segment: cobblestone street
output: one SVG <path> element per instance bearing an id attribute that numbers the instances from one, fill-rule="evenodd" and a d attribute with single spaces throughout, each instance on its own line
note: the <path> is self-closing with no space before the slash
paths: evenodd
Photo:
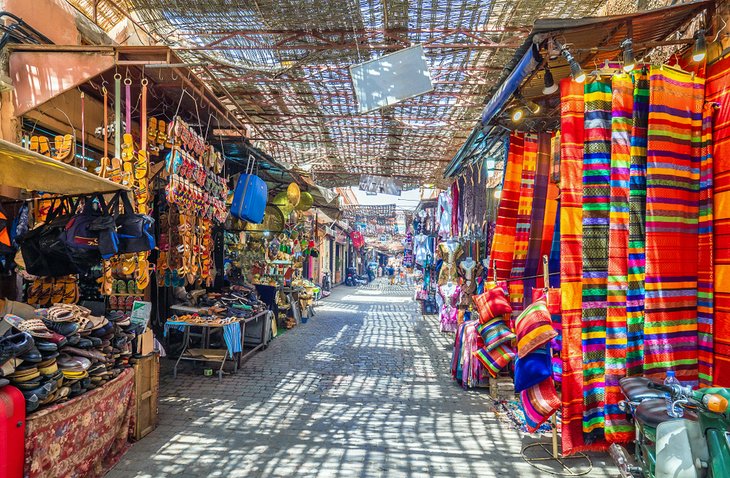
<path id="1" fill-rule="evenodd" d="M 355 288 L 339 287 L 316 308 L 316 317 L 276 338 L 265 351 L 255 354 L 236 375 L 225 376 L 222 382 L 187 367 L 174 380 L 167 362 L 162 369 L 158 429 L 131 448 L 107 478 L 323 476 L 360 477 L 422 477 L 426 476 L 533 477 L 546 476 L 520 459 L 520 448 L 531 440 L 494 415 L 489 397 L 484 390 L 466 391 L 451 380 L 449 369 L 452 335 L 440 335 L 435 319 L 423 320 L 412 299 L 413 289 L 376 282 L 373 286 Z M 591 478 L 617 475 L 605 455 L 594 455 Z"/>

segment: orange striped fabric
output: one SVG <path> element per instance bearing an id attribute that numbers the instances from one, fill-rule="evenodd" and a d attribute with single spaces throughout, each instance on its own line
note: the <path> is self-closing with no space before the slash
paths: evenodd
<path id="1" fill-rule="evenodd" d="M 730 54 L 707 67 L 706 100 L 719 103 L 715 115 L 713 129 L 714 182 L 713 186 L 714 232 L 714 356 L 714 385 L 730 387 L 730 101 L 726 101 L 730 96 Z"/>
<path id="2" fill-rule="evenodd" d="M 498 278 L 503 280 L 509 277 L 512 267 L 514 251 L 515 232 L 522 174 L 523 160 L 524 134 L 514 132 L 510 137 L 507 163 L 504 177 L 490 258 L 491 262 L 489 270 L 492 274 L 492 265 L 496 260 Z"/>
<path id="3" fill-rule="evenodd" d="M 561 262 L 560 266 L 562 314 L 562 350 L 561 355 L 563 364 L 562 387 L 562 449 L 564 454 L 572 454 L 585 448 L 582 425 L 583 413 L 583 361 L 581 336 L 582 328 L 581 318 L 582 288 L 582 182 L 584 131 L 584 96 L 583 85 L 568 78 L 560 82 L 561 102 L 561 144 L 560 179 L 561 193 L 560 220 Z"/>

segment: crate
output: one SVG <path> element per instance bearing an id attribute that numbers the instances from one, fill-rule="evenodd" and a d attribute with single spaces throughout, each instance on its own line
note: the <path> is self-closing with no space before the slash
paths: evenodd
<path id="1" fill-rule="evenodd" d="M 136 398 L 135 409 L 136 420 L 135 421 L 134 440 L 139 440 L 154 430 L 157 424 L 159 387 L 159 354 L 153 353 L 138 359 L 134 366 L 135 372 L 135 394 Z"/>

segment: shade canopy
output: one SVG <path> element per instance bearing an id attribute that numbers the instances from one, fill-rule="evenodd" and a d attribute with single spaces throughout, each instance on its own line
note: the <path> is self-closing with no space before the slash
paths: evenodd
<path id="1" fill-rule="evenodd" d="M 9 186 L 34 191 L 46 192 L 63 195 L 79 195 L 95 193 L 105 193 L 120 190 L 128 190 L 128 188 L 75 167 L 36 153 L 4 140 L 0 139 L 0 185 Z"/>

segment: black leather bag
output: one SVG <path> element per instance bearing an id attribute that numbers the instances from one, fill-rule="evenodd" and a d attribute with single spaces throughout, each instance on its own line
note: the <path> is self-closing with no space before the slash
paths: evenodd
<path id="1" fill-rule="evenodd" d="M 98 194 L 87 198 L 82 212 L 75 214 L 67 224 L 64 239 L 72 255 L 78 256 L 78 260 L 87 263 L 96 264 L 103 256 L 106 260 L 118 252 L 118 241 L 117 237 L 115 219 L 108 214 L 107 207 L 102 195 Z"/>
<path id="2" fill-rule="evenodd" d="M 119 243 L 118 248 L 120 254 L 129 253 L 145 252 L 153 250 L 156 244 L 153 229 L 154 219 L 148 215 L 133 213 L 134 210 L 126 192 L 121 192 L 116 194 L 110 203 L 109 211 L 115 217 L 116 231 Z M 117 213 L 120 207 L 122 208 L 122 213 Z"/>
<path id="3" fill-rule="evenodd" d="M 53 203 L 48 213 L 44 223 L 28 231 L 17 238 L 25 264 L 27 272 L 33 275 L 53 277 L 79 273 L 80 269 L 74 262 L 64 239 L 66 226 L 71 219 L 78 204 L 68 199 L 64 199 Z"/>

